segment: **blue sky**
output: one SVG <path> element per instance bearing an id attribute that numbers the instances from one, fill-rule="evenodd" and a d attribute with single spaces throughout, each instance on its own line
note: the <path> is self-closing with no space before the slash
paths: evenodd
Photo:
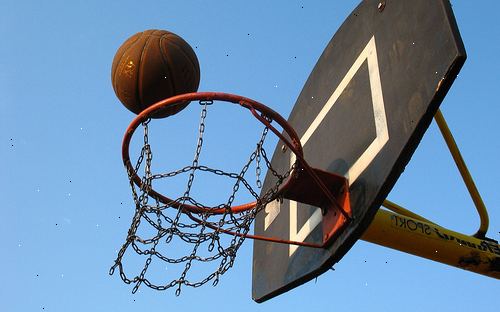
<path id="1" fill-rule="evenodd" d="M 115 97 L 110 81 L 111 64 L 115 51 L 126 38 L 139 31 L 154 28 L 170 30 L 180 35 L 195 48 L 202 72 L 200 90 L 229 92 L 251 97 L 270 106 L 286 117 L 320 54 L 338 27 L 356 5 L 357 1 L 82 1 L 3 1 L 0 5 L 0 95 L 0 159 L 3 165 L 0 181 L 0 212 L 2 245 L 1 262 L 0 311 L 111 311 L 216 309 L 222 311 L 269 311 L 279 309 L 294 311 L 324 309 L 358 311 L 420 311 L 426 309 L 441 311 L 459 311 L 473 308 L 488 311 L 495 311 L 494 301 L 500 289 L 498 281 L 364 242 L 358 242 L 332 272 L 259 306 L 251 300 L 251 272 L 252 242 L 248 241 L 240 251 L 234 268 L 225 275 L 218 286 L 186 289 L 179 298 L 170 291 L 159 293 L 143 287 L 137 295 L 115 275 L 110 277 L 108 271 L 125 236 L 133 213 L 132 200 L 120 153 L 122 135 L 134 115 L 124 108 Z M 498 93 L 500 65 L 498 58 L 500 31 L 498 24 L 500 5 L 495 1 L 451 1 L 468 55 L 465 65 L 442 105 L 443 112 L 490 212 L 490 237 L 498 240 L 500 227 L 499 122 L 500 110 Z M 435 125 L 433 123 L 389 198 L 449 228 L 466 233 L 476 232 L 478 217 Z"/>

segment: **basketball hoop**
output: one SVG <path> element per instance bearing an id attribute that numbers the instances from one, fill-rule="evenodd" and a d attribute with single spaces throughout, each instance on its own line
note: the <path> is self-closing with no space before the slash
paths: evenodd
<path id="1" fill-rule="evenodd" d="M 247 98 L 231 94 L 211 92 L 200 92 L 175 96 L 159 102 L 141 112 L 131 123 L 127 129 L 122 143 L 122 156 L 129 178 L 136 210 L 126 241 L 119 252 L 110 274 L 118 267 L 123 281 L 127 283 L 135 283 L 133 293 L 143 283 L 154 289 L 162 290 L 177 286 L 176 295 L 180 294 L 182 285 L 197 287 L 211 281 L 216 286 L 220 276 L 232 266 L 238 250 L 245 238 L 250 238 L 280 243 L 293 244 L 317 248 L 325 248 L 331 244 L 351 218 L 348 182 L 344 177 L 310 167 L 304 159 L 302 145 L 296 132 L 283 117 L 263 104 Z M 235 104 L 246 109 L 263 124 L 264 128 L 254 150 L 239 172 L 227 172 L 200 164 L 199 156 L 203 146 L 203 138 L 205 130 L 205 119 L 208 107 L 216 102 L 223 102 Z M 175 171 L 164 173 L 153 173 L 151 169 L 152 153 L 148 138 L 148 125 L 152 117 L 159 111 L 166 107 L 197 101 L 202 106 L 196 152 L 191 164 Z M 289 241 L 282 238 L 256 236 L 248 233 L 258 212 L 273 200 L 280 200 L 284 198 L 297 201 L 320 207 L 323 213 L 323 242 L 319 244 Z M 218 175 L 234 180 L 232 192 L 220 205 L 207 205 L 200 202 L 192 196 L 191 189 L 196 174 L 202 172 Z M 269 130 L 277 136 L 283 146 L 295 155 L 295 163 L 281 171 L 272 167 L 263 145 Z M 152 282 L 145 276 L 149 266 L 154 259 L 173 264 L 185 263 L 179 278 L 160 286 Z M 162 193 L 153 187 L 153 181 L 171 178 L 180 174 L 189 174 L 186 189 L 182 196 L 174 198 L 170 195 Z M 130 246 L 138 255 L 146 256 L 147 260 L 140 274 L 130 279 L 124 272 L 122 259 Z M 194 245 L 189 254 L 181 257 L 170 257 L 156 250 L 160 240 L 170 243 L 174 237 L 185 243 Z M 187 274 L 193 262 L 211 262 L 220 261 L 216 270 L 196 283 L 188 279 Z M 270 187 L 261 190 L 259 196 L 245 176 L 251 164 L 255 165 L 258 189 L 262 186 L 260 179 L 261 166 L 265 166 L 274 180 Z M 130 158 L 129 149 L 132 137 L 141 124 L 144 130 L 144 143 L 137 161 L 133 163 Z M 235 196 L 241 186 L 254 197 L 254 201 L 233 206 Z M 151 225 L 156 233 L 151 237 L 145 238 L 137 234 L 141 221 L 145 221 Z M 225 246 L 220 234 L 227 234 L 231 241 Z M 208 256 L 199 256 L 203 244 L 207 246 Z M 142 178 L 139 174 L 143 167 Z"/>

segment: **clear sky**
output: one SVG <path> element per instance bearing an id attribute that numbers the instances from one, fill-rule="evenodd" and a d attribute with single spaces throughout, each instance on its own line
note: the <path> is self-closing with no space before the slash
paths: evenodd
<path id="1" fill-rule="evenodd" d="M 115 97 L 110 81 L 111 64 L 115 51 L 126 38 L 139 31 L 154 28 L 170 30 L 182 36 L 195 48 L 202 69 L 200 90 L 230 92 L 253 98 L 270 106 L 286 117 L 320 54 L 336 30 L 359 1 L 187 1 L 18 1 L 2 0 L 0 14 L 0 159 L 2 166 L 0 177 L 0 234 L 2 238 L 0 262 L 0 311 L 192 311 L 197 310 L 240 311 L 315 311 L 321 309 L 336 311 L 463 311 L 473 309 L 497 311 L 495 303 L 500 290 L 499 281 L 360 241 L 332 271 L 267 303 L 257 304 L 251 300 L 252 241 L 247 241 L 240 251 L 234 268 L 225 274 L 217 287 L 207 286 L 196 289 L 185 289 L 179 298 L 171 291 L 157 292 L 144 287 L 136 294 L 115 275 L 109 276 L 108 271 L 125 236 L 133 213 L 132 199 L 120 152 L 123 133 L 134 115 L 124 108 Z M 468 164 L 490 213 L 490 237 L 499 241 L 500 220 L 499 115 L 500 29 L 498 25 L 500 5 L 497 1 L 451 1 L 469 58 L 442 105 L 442 110 Z M 474 233 L 478 226 L 478 217 L 435 125 L 433 123 L 389 198 L 449 228 L 466 233 Z"/>

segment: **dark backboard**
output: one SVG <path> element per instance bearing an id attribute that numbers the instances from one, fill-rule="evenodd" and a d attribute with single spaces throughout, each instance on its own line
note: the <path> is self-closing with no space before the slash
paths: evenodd
<path id="1" fill-rule="evenodd" d="M 362 2 L 347 18 L 325 49 L 309 77 L 288 120 L 301 137 L 305 158 L 311 166 L 346 176 L 349 181 L 354 219 L 334 243 L 326 249 L 318 249 L 258 241 L 254 241 L 253 278 L 253 299 L 262 302 L 308 281 L 328 270 L 345 255 L 366 229 L 408 162 L 465 60 L 466 55 L 450 5 L 448 0 L 414 0 L 380 1 L 367 0 Z M 318 208 L 287 200 L 281 202 L 272 202 L 258 216 L 255 222 L 255 234 L 293 240 L 322 243 L 322 215 Z M 273 167 L 280 169 L 289 167 L 294 161 L 289 151 L 283 152 L 279 143 L 272 158 Z M 265 183 L 272 183 L 268 176 Z"/>

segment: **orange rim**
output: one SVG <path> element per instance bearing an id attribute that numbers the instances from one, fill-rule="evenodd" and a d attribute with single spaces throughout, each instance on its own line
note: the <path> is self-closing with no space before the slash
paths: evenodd
<path id="1" fill-rule="evenodd" d="M 283 117 L 273 110 L 265 105 L 255 101 L 238 95 L 216 92 L 197 92 L 193 93 L 188 93 L 172 97 L 161 101 L 149 107 L 143 111 L 131 122 L 126 131 L 123 139 L 122 148 L 122 157 L 124 165 L 131 176 L 131 180 L 141 189 L 142 183 L 141 179 L 137 174 L 130 160 L 129 149 L 131 139 L 136 129 L 144 122 L 150 119 L 152 115 L 159 110 L 167 106 L 176 104 L 180 102 L 193 101 L 210 101 L 214 100 L 237 104 L 249 110 L 255 118 L 256 118 L 272 131 L 296 156 L 296 160 L 303 160 L 303 150 L 298 135 Z M 153 189 L 149 189 L 148 194 L 152 197 L 167 205 L 177 208 L 182 207 L 183 210 L 193 213 L 197 213 L 222 214 L 227 212 L 228 208 L 201 207 L 178 202 L 160 193 Z M 239 213 L 253 209 L 257 206 L 257 200 L 243 204 L 229 207 L 229 210 L 233 213 Z M 294 178 L 289 178 L 278 190 L 270 200 L 275 199 L 293 183 Z M 273 121 L 280 125 L 284 132 L 291 138 L 289 140 L 271 124 Z"/>

